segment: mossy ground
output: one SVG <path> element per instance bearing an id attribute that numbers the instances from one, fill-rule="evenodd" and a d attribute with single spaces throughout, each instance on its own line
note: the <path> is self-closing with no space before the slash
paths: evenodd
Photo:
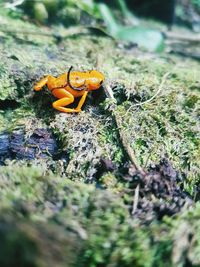
<path id="1" fill-rule="evenodd" d="M 89 97 L 81 114 L 61 114 L 52 108 L 53 97 L 45 90 L 39 93 L 33 92 L 33 84 L 46 74 L 57 75 L 67 71 L 70 66 L 80 70 L 87 70 L 97 68 L 105 74 L 106 80 L 113 88 L 117 104 L 116 112 L 121 118 L 121 130 L 126 133 L 128 141 L 135 152 L 141 166 L 147 170 L 164 158 L 168 158 L 181 176 L 181 187 L 190 194 L 192 199 L 199 201 L 199 154 L 200 150 L 198 137 L 199 125 L 198 121 L 199 111 L 200 66 L 198 62 L 164 54 L 154 55 L 117 45 L 112 39 L 89 34 L 81 34 L 63 37 L 59 42 L 52 36 L 43 36 L 41 32 L 50 34 L 49 30 L 18 19 L 14 19 L 5 14 L 0 14 L 0 20 L 4 30 L 13 29 L 7 33 L 0 30 L 0 132 L 11 132 L 17 129 L 23 129 L 28 137 L 36 128 L 45 128 L 54 133 L 58 146 L 64 157 L 57 159 L 37 159 L 33 161 L 17 160 L 7 160 L 0 170 L 1 206 L 1 219 L 0 228 L 1 242 L 4 252 L 0 257 L 0 266 L 17 266 L 10 255 L 20 253 L 18 266 L 177 266 L 200 265 L 199 248 L 199 203 L 171 217 L 165 217 L 160 221 L 155 220 L 148 226 L 131 216 L 127 207 L 133 197 L 133 192 L 125 194 L 124 191 L 130 189 L 123 177 L 129 160 L 120 142 L 119 131 L 108 108 L 109 104 L 102 92 Z M 110 160 L 117 167 L 113 174 L 105 170 L 100 178 L 98 174 L 102 158 Z M 139 105 L 137 104 L 152 98 L 158 91 L 166 73 L 169 73 L 158 95 L 149 102 Z M 57 31 L 67 34 L 62 28 L 57 27 Z"/>

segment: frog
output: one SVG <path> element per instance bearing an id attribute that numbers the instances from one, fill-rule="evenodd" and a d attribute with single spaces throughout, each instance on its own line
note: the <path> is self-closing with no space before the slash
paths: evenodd
<path id="1" fill-rule="evenodd" d="M 62 74 L 57 77 L 51 76 L 53 75 L 48 75 L 43 78 L 37 82 L 34 86 L 34 91 L 38 91 L 42 90 L 46 85 L 48 89 L 52 94 L 52 95 L 59 99 L 52 103 L 53 108 L 62 112 L 67 113 L 78 113 L 82 111 L 82 107 L 85 102 L 87 96 L 90 91 L 98 90 L 102 85 L 105 79 L 104 75 L 100 72 L 96 70 L 84 71 L 72 71 L 73 67 L 71 66 L 67 72 Z M 66 107 L 74 102 L 75 98 L 81 98 L 76 108 L 72 108 Z"/>

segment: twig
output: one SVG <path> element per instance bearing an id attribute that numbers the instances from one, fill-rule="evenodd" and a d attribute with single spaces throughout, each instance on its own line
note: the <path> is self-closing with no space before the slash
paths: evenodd
<path id="1" fill-rule="evenodd" d="M 107 97 L 115 101 L 116 101 L 116 100 L 114 96 L 113 92 L 109 84 L 105 84 L 104 86 L 104 90 Z"/>
<path id="2" fill-rule="evenodd" d="M 137 159 L 135 155 L 135 153 L 129 143 L 129 141 L 127 137 L 127 134 L 123 134 L 125 133 L 119 129 L 121 129 L 121 119 L 114 111 L 114 114 L 117 126 L 122 144 L 126 151 L 130 159 L 136 170 L 140 172 L 141 174 L 145 175 L 145 173 L 141 166 L 139 164 Z"/>
<path id="3" fill-rule="evenodd" d="M 146 175 L 146 173 L 143 168 L 142 168 L 138 162 L 137 158 L 136 158 L 134 150 L 132 148 L 129 143 L 129 140 L 127 140 L 127 134 L 124 133 L 121 126 L 121 117 L 117 114 L 116 109 L 117 103 L 110 85 L 106 84 L 105 84 L 103 88 L 107 97 L 111 99 L 113 102 L 111 109 L 113 115 L 115 119 L 121 141 L 122 144 L 130 160 L 134 167 L 138 172 L 144 176 Z M 137 188 L 136 186 L 133 202 L 132 212 L 132 216 L 136 211 L 138 206 L 139 198 L 140 184 L 138 183 Z"/>
<path id="4" fill-rule="evenodd" d="M 144 104 L 151 102 L 160 92 L 163 88 L 163 84 L 164 85 L 167 78 L 170 74 L 170 72 L 167 72 L 167 74 L 166 72 L 162 78 L 162 80 L 160 84 L 156 93 L 149 99 L 143 102 L 137 103 L 133 105 L 132 106 L 132 107 L 139 106 L 143 105 Z"/>
<path id="5" fill-rule="evenodd" d="M 126 134 L 121 130 L 122 126 L 121 118 L 116 111 L 116 100 L 113 94 L 113 92 L 110 86 L 111 85 L 105 84 L 104 87 L 104 89 L 106 96 L 112 100 L 113 100 L 112 107 L 111 106 L 112 113 L 115 119 L 121 141 L 121 142 L 131 161 L 136 170 L 142 174 L 142 175 L 146 175 L 145 171 L 144 170 L 140 165 L 135 155 L 135 153 L 131 146 L 130 147 L 129 141 Z M 143 102 L 135 104 L 134 106 L 140 106 L 147 103 L 151 102 L 160 92 L 163 88 L 164 85 L 167 78 L 170 74 L 169 72 L 168 72 L 164 74 L 164 75 L 157 91 L 151 98 Z"/>
<path id="6" fill-rule="evenodd" d="M 105 84 L 104 86 L 104 90 L 107 97 L 113 100 L 113 104 L 111 108 L 113 116 L 114 116 L 115 120 L 118 130 L 121 141 L 122 144 L 132 163 L 136 170 L 142 174 L 143 175 L 145 175 L 145 171 L 143 169 L 139 164 L 134 151 L 130 145 L 128 140 L 127 138 L 127 134 L 126 134 L 120 129 L 122 128 L 121 117 L 117 114 L 116 109 L 116 100 L 113 94 L 113 92 L 110 86 L 111 85 Z"/>
<path id="7" fill-rule="evenodd" d="M 138 204 L 139 198 L 139 193 L 140 185 L 138 184 L 135 190 L 134 198 L 133 202 L 133 206 L 132 210 L 131 214 L 132 212 L 132 215 L 136 212 Z"/>

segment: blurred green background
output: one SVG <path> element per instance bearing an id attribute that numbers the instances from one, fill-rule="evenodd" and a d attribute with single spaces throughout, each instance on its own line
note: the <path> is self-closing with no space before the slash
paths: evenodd
<path id="1" fill-rule="evenodd" d="M 103 0 L 47 0 L 37 1 L 21 0 L 13 1 L 0 1 L 2 7 L 7 9 L 12 16 L 17 16 L 31 21 L 37 24 L 43 24 L 51 27 L 53 25 L 63 25 L 64 27 L 77 26 L 91 27 L 104 34 L 110 35 L 113 38 L 124 41 L 133 43 L 146 50 L 159 52 L 164 50 L 164 42 L 162 33 L 163 25 L 158 23 L 164 23 L 169 28 L 176 24 L 188 27 L 194 31 L 200 31 L 200 0 L 165 0 L 161 1 L 157 0 L 153 0 L 149 1 L 145 0 L 117 0 L 113 1 Z"/>

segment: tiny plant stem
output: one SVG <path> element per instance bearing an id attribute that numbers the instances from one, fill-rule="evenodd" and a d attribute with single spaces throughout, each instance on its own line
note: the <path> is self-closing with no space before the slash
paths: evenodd
<path id="1" fill-rule="evenodd" d="M 123 132 L 121 120 L 121 118 L 116 111 L 116 100 L 113 94 L 113 92 L 110 86 L 111 85 L 105 84 L 104 86 L 104 90 L 107 97 L 113 100 L 112 110 L 112 114 L 114 117 L 118 130 L 121 142 L 125 150 L 129 157 L 131 162 L 137 171 L 141 173 L 143 175 L 145 175 L 145 171 L 143 169 L 139 164 L 134 151 L 130 145 L 127 139 L 127 135 Z"/>
<path id="2" fill-rule="evenodd" d="M 117 126 L 119 133 L 122 144 L 130 159 L 136 170 L 140 172 L 141 174 L 145 175 L 145 173 L 141 166 L 139 164 L 134 151 L 130 145 L 128 140 L 127 139 L 127 134 L 124 133 L 122 128 L 121 125 L 121 119 L 118 114 L 114 111 L 113 115 L 114 115 Z"/>
<path id="3" fill-rule="evenodd" d="M 138 204 L 139 199 L 139 195 L 140 185 L 138 184 L 135 190 L 134 198 L 133 203 L 133 204 L 132 212 L 131 212 L 133 216 L 135 212 L 136 212 Z"/>
<path id="4" fill-rule="evenodd" d="M 133 105 L 133 107 L 138 106 L 140 106 L 144 104 L 150 103 L 161 91 L 162 90 L 167 78 L 170 74 L 168 71 L 167 74 L 166 72 L 162 78 L 162 80 L 160 84 L 156 93 L 149 99 L 143 102 L 137 103 Z"/>
<path id="5" fill-rule="evenodd" d="M 107 97 L 115 101 L 116 103 L 116 100 L 114 96 L 113 92 L 110 86 L 111 85 L 106 84 L 105 86 L 104 84 L 104 90 Z"/>

